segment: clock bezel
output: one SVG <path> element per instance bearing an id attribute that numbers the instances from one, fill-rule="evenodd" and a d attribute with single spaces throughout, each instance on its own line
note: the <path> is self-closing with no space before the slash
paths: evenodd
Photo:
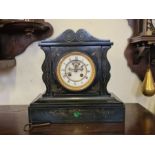
<path id="1" fill-rule="evenodd" d="M 62 86 L 66 89 L 72 91 L 78 92 L 84 90 L 90 86 L 93 82 L 95 80 L 96 74 L 96 68 L 95 64 L 92 59 L 88 55 L 83 53 L 79 51 L 73 51 L 71 52 L 66 54 L 61 57 L 57 64 L 56 71 L 56 75 L 57 79 Z M 60 69 L 61 66 L 63 62 L 67 57 L 71 56 L 73 55 L 78 55 L 82 56 L 89 61 L 90 64 L 92 69 L 92 74 L 88 82 L 81 86 L 76 86 L 76 87 L 69 85 L 66 83 L 64 81 L 61 76 Z"/>

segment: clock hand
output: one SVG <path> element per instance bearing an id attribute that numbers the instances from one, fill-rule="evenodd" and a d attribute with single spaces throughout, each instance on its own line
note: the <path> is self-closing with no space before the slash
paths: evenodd
<path id="1" fill-rule="evenodd" d="M 83 68 L 84 64 L 79 68 L 78 69 L 78 65 L 74 65 L 74 68 L 70 68 L 69 66 L 69 71 L 72 71 L 77 72 L 78 70 L 83 71 Z"/>
<path id="2" fill-rule="evenodd" d="M 71 68 L 67 69 L 70 71 L 74 71 L 76 69 Z"/>
<path id="3" fill-rule="evenodd" d="M 77 72 L 78 70 L 83 71 L 83 68 L 74 68 L 76 69 L 69 68 L 69 71 L 72 71 Z"/>
<path id="4" fill-rule="evenodd" d="M 84 63 L 83 66 L 82 64 L 80 68 L 81 70 L 82 71 L 84 66 L 86 65 Z"/>
<path id="5" fill-rule="evenodd" d="M 81 69 L 75 68 L 74 69 L 72 68 L 67 69 L 70 71 L 77 72 L 78 70 L 82 70 Z"/>
<path id="6" fill-rule="evenodd" d="M 74 72 L 77 72 L 78 70 L 78 65 L 76 65 L 78 64 L 74 65 Z"/>
<path id="7" fill-rule="evenodd" d="M 80 68 L 76 68 L 76 71 L 81 70 L 79 71 L 83 71 L 83 66 L 84 66 L 83 64 Z"/>

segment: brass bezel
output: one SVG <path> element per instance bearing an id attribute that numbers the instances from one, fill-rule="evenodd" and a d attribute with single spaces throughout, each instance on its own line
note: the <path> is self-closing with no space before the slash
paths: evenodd
<path id="1" fill-rule="evenodd" d="M 56 75 L 58 80 L 63 87 L 71 91 L 81 91 L 87 88 L 91 85 L 95 78 L 96 74 L 96 69 L 95 65 L 93 61 L 88 55 L 78 51 L 74 51 L 72 52 L 67 54 L 62 57 L 59 61 L 56 68 Z M 89 62 L 92 68 L 92 73 L 91 77 L 88 82 L 81 86 L 76 87 L 72 86 L 71 86 L 66 83 L 65 82 L 62 78 L 60 72 L 60 68 L 62 64 L 62 62 L 68 57 L 73 55 L 80 55 L 86 58 Z"/>

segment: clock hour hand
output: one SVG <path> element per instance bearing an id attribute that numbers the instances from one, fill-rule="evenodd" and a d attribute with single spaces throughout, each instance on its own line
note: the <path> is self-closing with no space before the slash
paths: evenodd
<path id="1" fill-rule="evenodd" d="M 68 70 L 70 71 L 77 72 L 78 70 L 83 71 L 83 68 L 74 68 L 76 69 L 69 68 Z"/>
<path id="2" fill-rule="evenodd" d="M 74 65 L 74 68 L 70 68 L 69 66 L 69 71 L 73 71 L 76 72 L 80 70 L 81 71 L 83 71 L 83 68 L 84 64 L 80 66 L 80 67 L 79 69 L 78 65 Z"/>
<path id="3" fill-rule="evenodd" d="M 70 68 L 69 66 L 68 70 L 70 71 L 77 72 L 79 70 L 76 65 L 75 67 L 74 65 L 74 68 Z"/>

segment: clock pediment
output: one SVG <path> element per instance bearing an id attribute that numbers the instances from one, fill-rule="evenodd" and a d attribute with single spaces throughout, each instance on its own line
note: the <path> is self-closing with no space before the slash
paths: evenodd
<path id="1" fill-rule="evenodd" d="M 63 45 L 68 44 L 72 45 L 72 44 L 74 45 L 75 43 L 75 45 L 79 43 L 79 44 L 83 43 L 83 45 L 104 45 L 111 46 L 113 43 L 108 40 L 102 40 L 97 38 L 93 36 L 83 29 L 79 29 L 78 31 L 74 32 L 73 30 L 69 29 L 65 31 L 61 34 L 61 35 L 56 38 L 57 39 L 43 41 L 39 44 L 40 46 L 55 45 L 61 45 L 61 44 Z"/>

